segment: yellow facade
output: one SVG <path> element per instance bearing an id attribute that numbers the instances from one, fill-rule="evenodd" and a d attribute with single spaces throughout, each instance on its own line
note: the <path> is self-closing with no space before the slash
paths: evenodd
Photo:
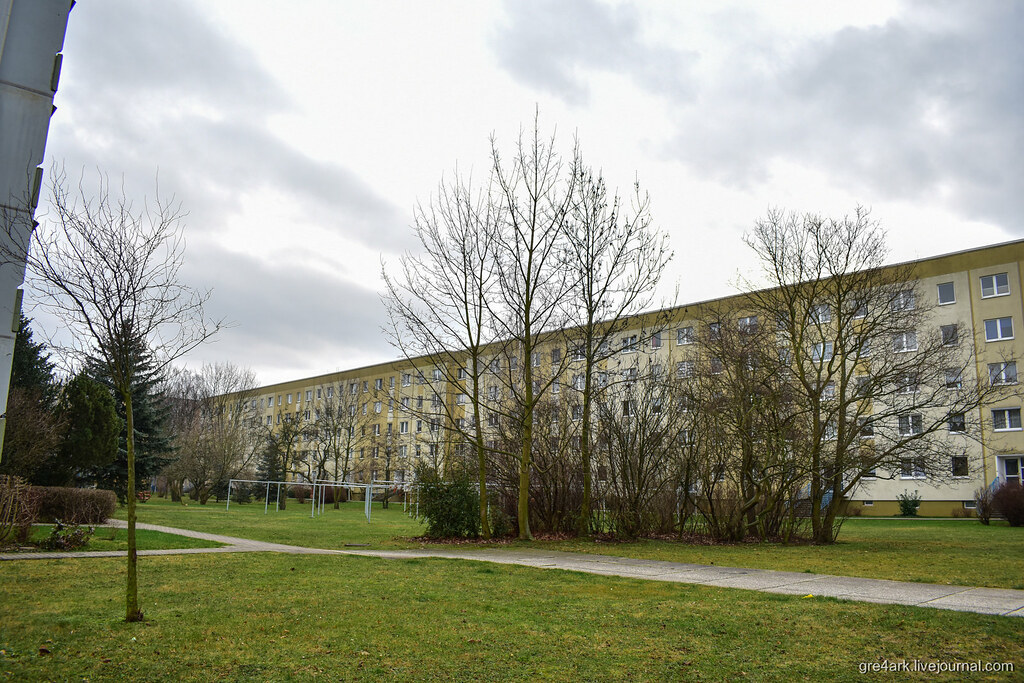
<path id="1" fill-rule="evenodd" d="M 275 428 L 288 414 L 310 420 L 323 402 L 343 397 L 348 410 L 356 410 L 360 441 L 353 454 L 356 470 L 363 478 L 382 474 L 373 462 L 373 453 L 384 443 L 394 451 L 393 469 L 407 477 L 416 459 L 439 458 L 444 451 L 442 430 L 432 429 L 427 416 L 434 401 L 443 401 L 454 418 L 461 415 L 459 382 L 433 381 L 455 373 L 439 372 L 431 358 L 420 358 L 410 361 L 400 360 L 266 386 L 258 389 L 253 411 L 262 425 Z M 1015 363 L 1024 356 L 1024 240 L 1020 240 L 912 262 L 925 308 L 934 306 L 931 323 L 935 328 L 959 322 L 971 346 L 963 348 L 974 355 L 978 379 L 988 379 L 993 364 Z M 922 498 L 921 514 L 949 516 L 956 510 L 969 509 L 976 489 L 1013 475 L 1015 466 L 1024 471 L 1024 435 L 1019 426 L 1022 397 L 1018 383 L 1007 383 L 990 403 L 981 408 L 976 418 L 982 424 L 981 441 L 952 433 L 948 438 L 960 441 L 970 463 L 969 474 L 936 482 L 884 472 L 875 480 L 865 480 L 848 501 L 864 515 L 889 515 L 897 512 L 896 497 L 905 490 L 918 492 Z M 638 334 L 637 349 L 616 354 L 606 363 L 605 372 L 618 372 L 637 361 L 631 353 L 643 354 L 647 363 L 674 368 L 690 359 L 690 329 L 697 331 L 711 311 L 743 311 L 743 294 L 634 316 L 622 337 Z M 536 363 L 542 372 L 551 366 L 551 351 L 555 344 L 542 345 Z M 564 383 L 572 382 L 572 364 L 564 372 Z M 655 340 L 642 330 L 663 329 Z M 434 397 L 435 386 L 445 386 L 444 394 Z M 557 343 L 564 349 L 565 335 Z"/>

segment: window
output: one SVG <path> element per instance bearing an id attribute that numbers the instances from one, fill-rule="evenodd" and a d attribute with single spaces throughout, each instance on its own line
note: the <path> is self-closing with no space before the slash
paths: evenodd
<path id="1" fill-rule="evenodd" d="M 1006 317 L 1002 318 L 984 320 L 986 339 L 987 342 L 1010 339 L 1013 339 L 1013 326 L 1011 317 Z"/>
<path id="2" fill-rule="evenodd" d="M 353 405 L 349 405 L 349 416 L 353 418 L 356 414 L 357 410 L 357 406 Z"/>
<path id="3" fill-rule="evenodd" d="M 898 353 L 916 351 L 918 347 L 916 336 L 916 332 L 904 332 L 893 335 L 893 350 Z"/>
<path id="4" fill-rule="evenodd" d="M 541 391 L 541 387 L 542 383 L 541 380 L 532 380 L 532 387 L 534 395 L 538 395 Z"/>
<path id="5" fill-rule="evenodd" d="M 508 361 L 510 371 L 516 371 L 518 368 L 518 360 L 519 360 L 517 356 L 511 356 Z"/>
<path id="6" fill-rule="evenodd" d="M 693 361 L 682 361 L 677 363 L 676 373 L 679 378 L 689 378 L 694 376 L 695 365 Z"/>
<path id="7" fill-rule="evenodd" d="M 872 421 L 868 418 L 858 418 L 859 436 L 861 438 L 872 438 L 874 435 L 874 427 Z"/>
<path id="8" fill-rule="evenodd" d="M 1006 362 L 988 363 L 988 371 L 991 385 L 1017 384 L 1017 373 L 1015 360 Z"/>
<path id="9" fill-rule="evenodd" d="M 821 396 L 824 399 L 834 399 L 836 394 L 836 385 L 834 381 L 828 381 L 822 389 Z"/>
<path id="10" fill-rule="evenodd" d="M 367 393 L 369 390 L 368 385 L 368 381 L 363 381 L 362 384 L 362 389 L 363 393 Z"/>
<path id="11" fill-rule="evenodd" d="M 623 417 L 630 417 L 633 411 L 632 401 L 628 400 L 623 400 L 622 405 L 622 409 Z"/>
<path id="12" fill-rule="evenodd" d="M 536 351 L 531 354 L 531 359 L 533 367 L 539 367 L 541 364 L 541 353 Z"/>
<path id="13" fill-rule="evenodd" d="M 944 372 L 944 385 L 946 389 L 953 390 L 957 390 L 962 389 L 962 374 L 960 368 L 947 368 Z"/>
<path id="14" fill-rule="evenodd" d="M 410 373 L 402 373 L 402 386 L 407 387 L 411 385 L 412 378 Z"/>
<path id="15" fill-rule="evenodd" d="M 597 386 L 603 388 L 607 386 L 608 382 L 608 373 L 603 371 L 596 373 L 595 381 Z"/>
<path id="16" fill-rule="evenodd" d="M 677 345 L 687 345 L 695 343 L 694 331 L 693 327 L 685 327 L 677 329 Z"/>
<path id="17" fill-rule="evenodd" d="M 856 376 L 854 379 L 854 395 L 859 398 L 865 398 L 869 396 L 871 391 L 871 378 L 868 376 Z"/>
<path id="18" fill-rule="evenodd" d="M 913 373 L 907 373 L 899 377 L 897 384 L 897 393 L 902 394 L 913 394 L 918 392 L 919 388 L 919 378 L 917 374 Z"/>
<path id="19" fill-rule="evenodd" d="M 389 413 L 393 412 L 394 408 L 394 399 L 389 399 L 388 402 L 388 411 Z"/>
<path id="20" fill-rule="evenodd" d="M 287 396 L 287 404 L 292 404 L 292 398 L 293 396 L 290 392 Z"/>
<path id="21" fill-rule="evenodd" d="M 395 389 L 395 377 L 390 375 L 389 380 L 389 388 L 393 389 L 394 387 Z"/>
<path id="22" fill-rule="evenodd" d="M 651 348 L 654 349 L 661 348 L 662 344 L 662 335 L 660 331 L 652 333 L 651 340 Z"/>
<path id="23" fill-rule="evenodd" d="M 853 319 L 863 319 L 867 317 L 868 308 L 866 302 L 855 298 L 854 303 L 853 313 L 852 315 Z"/>
<path id="24" fill-rule="evenodd" d="M 420 385 L 424 385 L 426 382 L 426 378 L 422 372 L 417 372 L 417 384 Z"/>
<path id="25" fill-rule="evenodd" d="M 272 421 L 272 417 L 269 415 L 267 416 L 266 417 L 266 425 L 270 426 Z"/>
<path id="26" fill-rule="evenodd" d="M 922 459 L 918 457 L 914 458 L 901 458 L 901 479 L 921 479 L 925 478 L 925 474 Z"/>
<path id="27" fill-rule="evenodd" d="M 947 426 L 950 433 L 966 433 L 966 418 L 964 413 L 960 412 L 950 413 L 947 419 Z"/>
<path id="28" fill-rule="evenodd" d="M 423 421 L 421 420 L 417 420 L 416 423 L 416 430 L 414 430 L 418 433 L 422 432 Z"/>
<path id="29" fill-rule="evenodd" d="M 556 365 L 561 362 L 562 352 L 560 348 L 555 348 L 551 350 L 551 363 Z"/>
<path id="30" fill-rule="evenodd" d="M 577 421 L 582 419 L 582 406 L 578 405 L 572 405 L 571 411 L 572 419 Z"/>
<path id="31" fill-rule="evenodd" d="M 382 390 L 383 388 L 383 378 L 376 378 L 375 381 L 374 385 L 376 390 Z"/>
<path id="32" fill-rule="evenodd" d="M 349 384 L 350 395 L 356 395 L 358 390 L 357 385 L 358 384 L 353 382 Z"/>
<path id="33" fill-rule="evenodd" d="M 497 427 L 499 422 L 497 413 L 491 412 L 488 415 L 488 423 L 487 421 L 489 427 Z"/>
<path id="34" fill-rule="evenodd" d="M 496 357 L 491 360 L 489 368 L 492 373 L 497 374 L 501 371 L 501 362 L 500 358 Z"/>
<path id="35" fill-rule="evenodd" d="M 1011 457 L 1007 458 L 1002 458 L 1002 469 L 1003 479 L 1005 483 L 1015 482 L 1019 484 L 1022 483 L 1022 470 L 1024 470 L 1024 458 L 1020 457 Z"/>
<path id="36" fill-rule="evenodd" d="M 776 316 L 776 331 L 785 331 L 789 329 L 789 321 L 790 319 L 788 314 L 783 313 Z"/>
<path id="37" fill-rule="evenodd" d="M 722 359 L 717 357 L 712 357 L 710 360 L 710 369 L 711 373 L 716 374 L 721 374 L 724 370 L 724 365 Z"/>
<path id="38" fill-rule="evenodd" d="M 468 376 L 466 368 L 460 367 L 457 371 L 457 380 L 465 380 Z"/>
<path id="39" fill-rule="evenodd" d="M 456 397 L 456 405 L 464 405 L 467 399 L 467 395 L 463 393 L 458 393 Z"/>
<path id="40" fill-rule="evenodd" d="M 638 375 L 638 369 L 635 367 L 630 367 L 623 372 L 623 376 L 626 381 L 633 381 L 637 379 Z"/>
<path id="41" fill-rule="evenodd" d="M 442 369 L 438 368 L 433 368 L 433 381 L 441 381 L 443 377 Z"/>
<path id="42" fill-rule="evenodd" d="M 860 352 L 859 356 L 862 358 L 869 358 L 872 353 L 872 343 L 870 338 L 865 338 L 861 341 L 860 348 Z"/>
<path id="43" fill-rule="evenodd" d="M 956 346 L 958 343 L 958 332 L 959 328 L 957 324 L 952 324 L 948 325 L 943 325 L 940 327 L 942 344 L 945 346 Z"/>
<path id="44" fill-rule="evenodd" d="M 282 405 L 282 397 L 283 396 L 279 395 L 277 397 L 277 405 L 280 406 Z"/>
<path id="45" fill-rule="evenodd" d="M 560 382 L 557 380 L 553 380 L 551 386 L 551 394 L 560 394 Z"/>
<path id="46" fill-rule="evenodd" d="M 439 394 L 435 392 L 432 397 L 431 402 L 431 407 L 435 409 L 439 408 L 441 404 L 441 400 Z"/>
<path id="47" fill-rule="evenodd" d="M 915 298 L 913 290 L 901 290 L 895 294 L 891 302 L 891 310 L 895 312 L 907 311 L 914 310 L 915 306 Z"/>
<path id="48" fill-rule="evenodd" d="M 374 412 L 378 414 L 382 412 L 382 405 L 381 401 L 376 401 L 374 404 Z"/>
<path id="49" fill-rule="evenodd" d="M 576 361 L 583 361 L 585 358 L 585 349 L 582 345 L 578 345 L 573 347 L 571 354 L 571 360 Z"/>
<path id="50" fill-rule="evenodd" d="M 406 396 L 401 398 L 401 410 L 408 410 L 410 405 L 410 397 Z"/>
<path id="51" fill-rule="evenodd" d="M 637 351 L 637 335 L 629 335 L 624 337 L 623 336 L 621 349 L 623 353 L 631 353 Z"/>
<path id="52" fill-rule="evenodd" d="M 333 386 L 329 386 L 326 390 L 326 398 L 330 399 L 333 398 L 334 392 L 334 388 Z"/>
<path id="53" fill-rule="evenodd" d="M 492 385 L 488 387 L 488 396 L 489 400 L 494 401 L 498 400 L 499 394 L 499 389 L 497 385 Z"/>
<path id="54" fill-rule="evenodd" d="M 377 436 L 381 435 L 381 429 L 380 424 L 374 424 L 373 427 L 373 434 Z"/>
<path id="55" fill-rule="evenodd" d="M 714 341 L 720 340 L 721 336 L 721 327 L 720 323 L 710 323 L 708 326 L 709 338 Z"/>
<path id="56" fill-rule="evenodd" d="M 387 434 L 392 434 L 393 430 L 393 423 L 388 422 L 390 423 L 387 423 Z"/>
<path id="57" fill-rule="evenodd" d="M 1021 429 L 1021 412 L 1020 408 L 1005 408 L 1001 409 L 996 409 L 992 410 L 992 417 L 993 429 L 996 431 L 1012 431 Z"/>
<path id="58" fill-rule="evenodd" d="M 810 310 L 810 320 L 811 324 L 818 325 L 832 321 L 830 307 L 828 304 L 818 304 L 812 306 Z"/>
<path id="59" fill-rule="evenodd" d="M 909 436 L 918 435 L 923 432 L 923 417 L 919 414 L 898 415 L 898 432 L 900 436 Z"/>
<path id="60" fill-rule="evenodd" d="M 834 351 L 834 346 L 833 342 L 821 342 L 815 344 L 812 353 L 812 358 L 815 362 L 828 361 L 832 359 Z"/>
<path id="61" fill-rule="evenodd" d="M 980 278 L 982 298 L 988 298 L 998 296 L 1009 295 L 1008 273 L 1000 273 L 998 274 L 983 276 Z"/>
<path id="62" fill-rule="evenodd" d="M 738 328 L 741 333 L 754 333 L 757 331 L 758 321 L 757 315 L 753 316 L 741 317 L 738 322 Z"/>
<path id="63" fill-rule="evenodd" d="M 416 397 L 416 408 L 418 409 L 422 409 L 423 407 L 424 398 L 422 395 Z"/>
<path id="64" fill-rule="evenodd" d="M 435 419 L 431 419 L 429 422 L 429 431 L 434 433 L 438 432 L 439 428 L 439 420 Z"/>
<path id="65" fill-rule="evenodd" d="M 312 390 L 306 390 L 305 395 L 305 400 L 310 401 L 308 400 L 312 400 Z"/>
<path id="66" fill-rule="evenodd" d="M 939 283 L 937 287 L 938 303 L 940 305 L 946 305 L 956 303 L 954 282 Z"/>

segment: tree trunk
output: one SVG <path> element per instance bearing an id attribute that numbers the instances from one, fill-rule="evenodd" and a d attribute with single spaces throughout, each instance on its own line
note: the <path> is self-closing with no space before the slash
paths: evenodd
<path id="1" fill-rule="evenodd" d="M 581 507 L 577 527 L 577 531 L 580 536 L 589 536 L 591 531 L 592 501 L 592 468 L 590 444 L 591 418 L 591 400 L 593 364 L 591 357 L 590 345 L 592 345 L 592 340 L 588 335 L 588 354 L 584 376 L 584 388 L 582 410 L 582 423 L 580 437 L 580 441 L 583 476 L 583 490 Z"/>
<path id="2" fill-rule="evenodd" d="M 135 488 L 136 484 L 134 422 L 131 389 L 123 393 L 125 403 L 127 436 L 126 441 L 128 478 L 127 485 L 128 543 L 127 566 L 126 603 L 126 622 L 132 622 L 142 621 L 143 615 L 138 606 L 138 600 L 136 529 L 136 501 Z"/>
<path id="3" fill-rule="evenodd" d="M 529 501 L 532 431 L 532 414 L 524 421 L 523 432 L 523 439 L 520 463 L 518 505 L 517 512 L 519 528 L 519 539 L 524 540 L 532 540 L 529 521 Z"/>

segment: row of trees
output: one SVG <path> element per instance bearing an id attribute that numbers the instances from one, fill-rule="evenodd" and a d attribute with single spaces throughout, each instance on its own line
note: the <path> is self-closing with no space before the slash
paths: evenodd
<path id="1" fill-rule="evenodd" d="M 405 256 L 394 271 L 385 270 L 391 341 L 412 363 L 430 362 L 440 374 L 432 390 L 464 398 L 443 403 L 455 455 L 473 453 L 479 490 L 482 534 L 488 536 L 488 487 L 498 487 L 524 540 L 535 525 L 588 533 L 595 528 L 593 476 L 605 468 L 605 499 L 613 504 L 617 530 L 632 533 L 678 525 L 694 511 L 714 534 L 725 537 L 789 535 L 806 518 L 814 541 L 830 543 L 838 532 L 843 501 L 867 477 L 897 477 L 908 467 L 939 480 L 951 477 L 950 458 L 966 456 L 965 440 L 980 435 L 977 407 L 1002 389 L 976 376 L 972 345 L 957 343 L 966 331 L 958 321 L 936 322 L 934 306 L 911 266 L 886 266 L 885 232 L 861 209 L 841 220 L 771 211 L 746 237 L 763 266 L 763 277 L 726 308 L 707 304 L 688 312 L 699 324 L 677 331 L 664 312 L 636 315 L 648 308 L 670 254 L 662 234 L 652 227 L 647 198 L 636 188 L 628 206 L 584 162 L 577 146 L 564 161 L 535 125 L 506 160 L 492 139 L 491 176 L 479 192 L 461 176 L 443 182 L 430 204 L 418 208 L 414 226 L 423 254 Z M 672 357 L 660 342 L 675 332 L 688 355 Z M 662 347 L 649 355 L 633 351 Z"/>

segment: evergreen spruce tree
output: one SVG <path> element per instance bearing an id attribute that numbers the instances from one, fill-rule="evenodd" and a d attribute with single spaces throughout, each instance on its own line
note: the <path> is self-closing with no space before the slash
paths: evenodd
<path id="1" fill-rule="evenodd" d="M 40 403 L 49 409 L 56 401 L 59 387 L 54 377 L 54 365 L 44 343 L 33 341 L 33 332 L 30 326 L 31 320 L 20 313 L 19 329 L 16 335 L 14 351 L 12 360 L 11 387 L 19 387 L 23 389 L 38 391 Z"/>
<path id="2" fill-rule="evenodd" d="M 135 454 L 136 490 L 131 493 L 148 488 L 150 480 L 172 459 L 173 446 L 169 431 L 170 409 L 161 390 L 163 377 L 154 367 L 151 357 L 141 339 L 137 340 L 132 391 L 133 416 L 135 440 Z M 126 417 L 124 400 L 116 391 L 105 364 L 95 359 L 91 359 L 86 369 L 92 378 L 110 389 L 115 399 L 117 415 L 123 422 L 116 457 L 110 463 L 91 469 L 92 476 L 98 487 L 114 490 L 123 503 L 128 499 L 128 479 Z"/>

